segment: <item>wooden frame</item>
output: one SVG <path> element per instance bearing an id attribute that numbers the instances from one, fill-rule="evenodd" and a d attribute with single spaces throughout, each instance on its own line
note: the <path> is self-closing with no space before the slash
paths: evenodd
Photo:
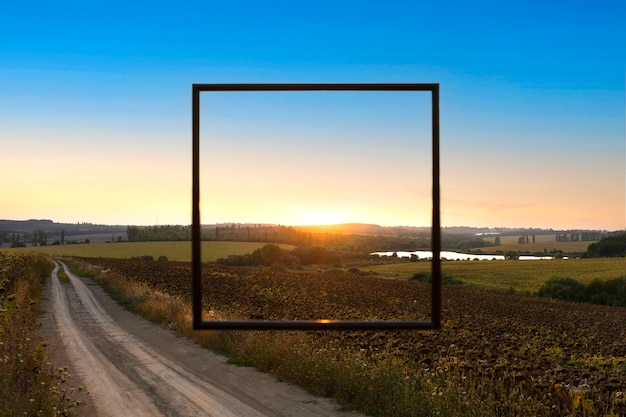
<path id="1" fill-rule="evenodd" d="M 230 330 L 414 330 L 440 329 L 441 324 L 441 263 L 440 259 L 441 243 L 440 219 L 439 148 L 440 131 L 439 120 L 439 84 L 403 83 L 345 84 L 192 84 L 192 91 L 192 173 L 193 177 L 192 188 L 192 297 L 193 329 Z M 432 100 L 432 212 L 431 238 L 432 254 L 431 270 L 432 278 L 431 321 L 371 321 L 325 320 L 295 320 L 279 321 L 257 320 L 202 320 L 201 237 L 200 204 L 200 92 L 233 92 L 237 91 L 251 92 L 283 91 L 287 92 L 302 91 L 401 91 L 430 92 Z"/>

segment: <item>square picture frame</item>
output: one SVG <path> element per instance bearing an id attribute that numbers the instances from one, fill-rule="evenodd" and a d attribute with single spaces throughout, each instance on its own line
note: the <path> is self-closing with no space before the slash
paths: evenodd
<path id="1" fill-rule="evenodd" d="M 428 330 L 435 330 L 441 328 L 441 225 L 440 192 L 440 137 L 439 90 L 441 86 L 437 83 L 246 83 L 225 84 L 221 82 L 212 84 L 192 84 L 192 278 L 192 321 L 194 330 Z M 200 203 L 200 93 L 225 92 L 308 92 L 328 91 L 343 92 L 375 91 L 398 92 L 422 92 L 431 94 L 432 158 L 432 200 L 431 245 L 432 254 L 431 267 L 431 321 L 396 321 L 392 320 L 374 321 L 316 319 L 314 320 L 203 320 L 203 300 Z"/>

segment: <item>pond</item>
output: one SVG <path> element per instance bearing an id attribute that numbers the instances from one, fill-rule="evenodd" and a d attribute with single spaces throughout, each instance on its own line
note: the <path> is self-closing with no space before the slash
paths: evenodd
<path id="1" fill-rule="evenodd" d="M 452 251 L 441 251 L 440 254 L 442 260 L 505 260 L 504 255 L 482 254 L 471 254 Z M 392 256 L 395 252 L 398 258 L 410 258 L 414 255 L 421 260 L 428 260 L 432 259 L 432 251 L 427 251 L 421 250 L 419 251 L 384 251 L 371 253 L 371 255 L 386 256 Z M 549 256 L 520 255 L 518 260 L 542 260 L 553 259 L 553 257 Z"/>

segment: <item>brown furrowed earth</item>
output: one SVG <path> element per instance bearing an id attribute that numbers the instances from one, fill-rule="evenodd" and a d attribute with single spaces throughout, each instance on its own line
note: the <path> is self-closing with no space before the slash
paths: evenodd
<path id="1" fill-rule="evenodd" d="M 401 331 L 377 332 L 320 332 L 308 334 L 308 342 L 322 350 L 333 350 L 349 360 L 350 355 L 371 366 L 390 356 L 405 368 L 407 375 L 432 375 L 432 395 L 436 396 L 439 390 L 457 388 L 459 393 L 472 397 L 467 404 L 483 404 L 496 415 L 521 415 L 520 404 L 531 401 L 537 415 L 626 415 L 626 308 L 619 308 L 557 301 L 526 295 L 467 287 L 446 286 L 443 290 L 443 326 L 440 331 L 422 332 Z M 351 274 L 347 272 L 282 272 L 269 269 L 249 269 L 216 265 L 203 265 L 204 307 L 236 318 L 273 319 L 300 319 L 429 320 L 430 290 L 427 284 Z M 191 292 L 190 263 L 82 258 L 88 262 L 119 273 L 130 279 L 146 283 L 159 291 L 190 300 Z"/>

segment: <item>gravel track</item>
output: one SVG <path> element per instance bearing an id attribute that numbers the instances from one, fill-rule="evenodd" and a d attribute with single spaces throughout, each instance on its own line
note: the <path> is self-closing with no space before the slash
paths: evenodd
<path id="1" fill-rule="evenodd" d="M 57 363 L 64 360 L 70 363 L 70 369 L 89 390 L 88 407 L 77 410 L 79 414 L 93 416 L 218 416 L 222 417 L 317 416 L 361 416 L 355 412 L 341 412 L 332 400 L 312 396 L 295 386 L 277 381 L 269 375 L 251 369 L 226 365 L 225 359 L 123 309 L 89 279 L 74 275 L 60 262 L 52 273 L 49 287 L 49 312 L 47 322 L 47 336 L 58 344 L 55 355 Z M 60 283 L 57 276 L 58 268 L 65 268 L 70 283 Z"/>

